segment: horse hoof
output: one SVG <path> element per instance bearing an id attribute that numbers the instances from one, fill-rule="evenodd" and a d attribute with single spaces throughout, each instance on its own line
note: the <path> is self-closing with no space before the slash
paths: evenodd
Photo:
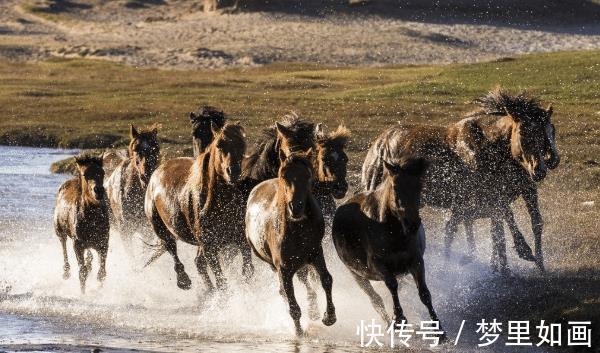
<path id="1" fill-rule="evenodd" d="M 66 280 L 70 278 L 70 271 L 66 270 L 67 271 L 64 271 L 63 275 L 63 279 Z"/>
<path id="2" fill-rule="evenodd" d="M 330 313 L 332 314 L 328 314 L 326 311 L 325 313 L 322 322 L 325 326 L 332 326 L 337 320 L 335 313 L 335 312 Z"/>
<path id="3" fill-rule="evenodd" d="M 188 275 L 184 272 L 177 274 L 177 286 L 181 289 L 185 290 L 189 290 L 191 287 L 191 281 Z"/>
<path id="4" fill-rule="evenodd" d="M 396 327 L 394 328 L 402 329 L 402 327 L 400 325 L 403 323 L 408 323 L 408 321 L 405 316 L 401 315 L 403 316 L 398 317 L 394 317 L 392 323 L 388 326 L 392 326 L 392 324 Z"/>
<path id="5" fill-rule="evenodd" d="M 97 278 L 99 282 L 103 282 L 104 281 L 106 277 L 106 273 L 99 273 L 97 277 Z"/>
<path id="6" fill-rule="evenodd" d="M 303 330 L 301 329 L 303 328 L 297 327 L 296 330 L 296 336 L 297 338 L 301 338 L 305 336 L 305 334 Z"/>

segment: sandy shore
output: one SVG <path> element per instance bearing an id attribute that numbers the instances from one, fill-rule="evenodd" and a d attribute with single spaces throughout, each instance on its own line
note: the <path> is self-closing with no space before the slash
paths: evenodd
<path id="1" fill-rule="evenodd" d="M 138 66 L 182 69 L 199 68 L 222 68 L 234 66 L 252 66 L 276 62 L 310 62 L 334 65 L 375 65 L 471 62 L 535 52 L 595 49 L 600 48 L 600 21 L 584 18 L 580 21 L 560 21 L 560 16 L 543 21 L 516 20 L 512 22 L 496 17 L 481 20 L 464 17 L 441 18 L 431 14 L 422 18 L 413 14 L 395 13 L 385 17 L 385 11 L 367 11 L 316 15 L 290 11 L 245 11 L 233 14 L 203 14 L 194 2 L 158 1 L 139 2 L 141 6 L 132 6 L 133 1 L 79 1 L 53 7 L 42 1 L 25 1 L 5 0 L 0 3 L 0 57 L 15 60 L 37 60 L 52 57 L 77 57 L 100 58 Z"/>

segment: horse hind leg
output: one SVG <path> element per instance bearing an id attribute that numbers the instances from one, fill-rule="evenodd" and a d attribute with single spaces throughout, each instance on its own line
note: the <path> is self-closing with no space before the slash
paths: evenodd
<path id="1" fill-rule="evenodd" d="M 509 206 L 506 210 L 505 215 L 505 220 L 513 237 L 514 247 L 517 252 L 518 256 L 522 259 L 529 261 L 534 261 L 536 260 L 530 247 L 527 243 L 523 235 L 519 229 L 514 218 L 514 214 Z"/>
<path id="2" fill-rule="evenodd" d="M 308 311 L 310 320 L 315 321 L 320 318 L 318 307 L 317 295 L 316 291 L 312 288 L 311 280 L 309 277 L 309 271 L 311 271 L 311 267 L 305 266 L 298 271 L 297 275 L 300 281 L 305 285 L 307 293 L 309 307 Z"/>
<path id="3" fill-rule="evenodd" d="M 446 222 L 445 229 L 445 236 L 444 240 L 445 244 L 445 257 L 449 257 L 451 253 L 452 242 L 453 242 L 457 231 L 458 225 L 458 217 L 452 212 L 450 219 Z"/>
<path id="4" fill-rule="evenodd" d="M 473 220 L 467 217 L 463 222 L 467 243 L 468 249 L 468 253 L 461 259 L 460 264 L 465 265 L 471 263 L 474 259 L 476 252 L 476 247 L 473 230 Z"/>
<path id="5" fill-rule="evenodd" d="M 335 309 L 332 298 L 332 287 L 333 279 L 326 266 L 324 256 L 322 252 L 315 258 L 313 263 L 314 267 L 318 273 L 320 277 L 321 283 L 326 295 L 327 307 L 326 311 L 323 317 L 322 321 L 324 325 L 329 326 L 333 325 L 337 320 L 336 316 Z"/>
<path id="6" fill-rule="evenodd" d="M 154 231 L 157 235 L 164 243 L 165 250 L 171 255 L 174 261 L 174 267 L 177 277 L 177 286 L 181 289 L 187 290 L 191 288 L 191 281 L 185 270 L 183 263 L 180 260 L 177 253 L 177 246 L 175 238 L 169 231 L 156 211 L 154 211 L 152 217 L 152 226 Z"/>
<path id="7" fill-rule="evenodd" d="M 64 266 L 63 267 L 63 279 L 66 279 L 65 280 L 70 278 L 70 266 L 68 258 L 66 243 L 67 237 L 65 236 L 60 236 L 59 235 L 63 253 Z"/>
<path id="8" fill-rule="evenodd" d="M 502 219 L 500 219 L 495 217 L 491 219 L 491 231 L 493 246 L 493 252 L 491 262 L 492 270 L 495 272 L 499 272 L 505 275 L 509 273 L 506 254 L 506 244 L 504 232 Z"/>
<path id="9" fill-rule="evenodd" d="M 283 268 L 278 271 L 280 282 L 280 292 L 289 305 L 289 312 L 294 322 L 296 334 L 298 336 L 303 336 L 303 331 L 300 322 L 301 315 L 301 311 L 300 307 L 297 302 L 294 294 L 293 279 L 294 272 Z"/>
<path id="10" fill-rule="evenodd" d="M 356 274 L 352 272 L 353 277 L 361 289 L 368 295 L 372 305 L 376 311 L 382 319 L 386 324 L 391 325 L 391 320 L 389 316 L 386 312 L 383 300 L 379 294 L 375 291 L 369 280 L 363 278 Z"/>

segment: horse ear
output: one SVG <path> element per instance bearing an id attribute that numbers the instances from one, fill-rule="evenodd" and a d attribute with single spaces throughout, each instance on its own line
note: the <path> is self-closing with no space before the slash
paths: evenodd
<path id="1" fill-rule="evenodd" d="M 306 158 L 310 158 L 311 154 L 312 156 L 313 149 L 312 147 L 310 148 L 305 152 L 304 153 L 304 157 Z"/>
<path id="2" fill-rule="evenodd" d="M 280 134 L 286 138 L 293 136 L 293 132 L 288 128 L 278 122 L 276 122 L 276 129 L 278 132 Z"/>
<path id="3" fill-rule="evenodd" d="M 190 120 L 190 122 L 194 122 L 197 118 L 198 120 L 198 116 L 193 112 L 190 112 L 189 116 Z"/>
<path id="4" fill-rule="evenodd" d="M 151 128 L 150 132 L 155 135 L 157 135 L 159 127 L 160 129 L 161 127 L 162 126 L 158 123 L 154 123 L 151 127 Z"/>
<path id="5" fill-rule="evenodd" d="M 131 139 L 135 139 L 139 136 L 139 132 L 137 130 L 132 123 L 130 126 L 130 135 Z"/>
<path id="6" fill-rule="evenodd" d="M 551 116 L 553 113 L 553 108 L 552 104 L 549 104 L 548 108 L 546 110 L 548 117 L 552 117 Z"/>
<path id="7" fill-rule="evenodd" d="M 517 115 L 513 114 L 511 114 L 507 108 L 504 108 L 506 115 L 510 117 L 513 121 L 517 122 L 521 122 L 521 120 Z"/>
<path id="8" fill-rule="evenodd" d="M 213 134 L 213 135 L 217 135 L 220 131 L 220 129 L 218 125 L 213 121 L 211 119 L 211 130 Z"/>

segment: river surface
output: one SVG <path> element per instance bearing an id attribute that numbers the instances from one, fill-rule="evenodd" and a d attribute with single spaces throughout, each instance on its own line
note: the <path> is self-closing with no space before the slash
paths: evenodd
<path id="1" fill-rule="evenodd" d="M 209 298 L 204 295 L 204 287 L 196 272 L 193 260 L 195 249 L 191 246 L 179 244 L 180 254 L 193 283 L 192 291 L 182 291 L 177 288 L 171 259 L 165 255 L 147 269 L 141 270 L 138 262 L 124 251 L 119 235 L 112 232 L 107 267 L 108 276 L 102 288 L 96 280 L 97 263 L 88 279 L 88 291 L 84 296 L 79 291 L 76 260 L 68 242 L 72 276 L 67 280 L 62 280 L 62 258 L 60 245 L 52 229 L 53 204 L 56 192 L 67 176 L 50 174 L 49 167 L 52 162 L 73 155 L 75 151 L 0 146 L 0 351 L 82 351 L 98 347 L 105 351 L 127 351 L 132 350 L 177 352 L 184 351 L 219 352 L 359 352 L 369 348 L 361 348 L 357 328 L 362 320 L 368 323 L 373 319 L 382 324 L 364 293 L 358 288 L 326 239 L 326 250 L 329 269 L 334 278 L 333 295 L 339 321 L 332 327 L 308 321 L 305 288 L 296 282 L 296 295 L 303 310 L 302 324 L 307 330 L 307 336 L 299 340 L 294 337 L 292 323 L 285 305 L 278 293 L 278 283 L 273 272 L 255 258 L 256 276 L 250 285 L 239 280 L 240 258 L 224 269 L 228 278 L 229 290 Z M 473 320 L 479 313 L 472 312 L 473 302 L 487 297 L 478 295 L 477 291 L 493 291 L 485 282 L 490 275 L 485 254 L 466 267 L 444 260 L 434 242 L 429 241 L 425 260 L 428 273 L 428 281 L 439 316 L 451 339 L 456 337 L 463 319 L 468 319 L 458 346 L 454 347 L 453 342 L 431 349 L 435 351 L 461 351 L 476 349 L 477 339 Z M 401 282 L 400 298 L 406 315 L 413 324 L 428 319 L 427 312 L 419 301 L 412 278 L 408 277 Z M 415 335 L 410 342 L 412 351 L 429 350 L 428 344 Z M 382 283 L 374 286 L 382 295 L 391 314 L 391 299 Z M 324 312 L 324 295 L 318 286 L 320 310 Z M 489 255 L 489 245 L 483 244 L 480 251 Z M 519 271 L 535 273 L 533 265 Z M 381 339 L 385 349 L 390 340 Z M 506 351 L 503 344 L 498 346 L 499 351 Z"/>

